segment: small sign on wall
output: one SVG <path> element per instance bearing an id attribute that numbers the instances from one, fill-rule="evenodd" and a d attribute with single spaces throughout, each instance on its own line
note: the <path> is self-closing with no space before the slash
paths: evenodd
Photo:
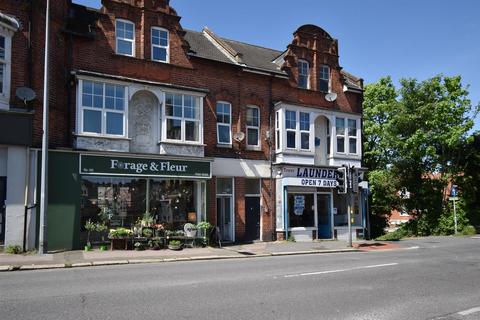
<path id="1" fill-rule="evenodd" d="M 303 213 L 305 206 L 305 196 L 301 195 L 297 195 L 295 196 L 294 197 L 294 214 L 298 216 L 303 215 Z"/>

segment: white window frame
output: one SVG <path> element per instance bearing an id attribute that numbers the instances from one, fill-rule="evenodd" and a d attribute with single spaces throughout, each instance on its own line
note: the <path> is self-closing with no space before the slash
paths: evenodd
<path id="1" fill-rule="evenodd" d="M 298 62 L 298 76 L 299 78 L 298 83 L 298 87 L 302 89 L 310 89 L 310 66 L 308 61 L 301 59 L 299 59 Z M 300 85 L 300 77 L 306 77 L 306 86 L 304 87 Z M 306 66 L 306 74 L 304 74 L 301 72 Z"/>
<path id="2" fill-rule="evenodd" d="M 299 111 L 298 114 L 298 119 L 299 125 L 298 123 L 299 135 L 299 150 L 306 151 L 310 151 L 312 147 L 311 144 L 311 132 L 310 130 L 312 122 L 311 119 L 311 114 L 308 112 Z M 309 123 L 308 124 L 308 130 L 302 130 L 301 127 L 301 115 L 303 114 L 307 114 L 308 116 Z M 307 133 L 308 135 L 308 148 L 302 148 L 302 132 L 303 134 Z"/>
<path id="3" fill-rule="evenodd" d="M 128 87 L 124 84 L 116 82 L 107 82 L 99 79 L 83 78 L 84 79 L 79 79 L 77 89 L 77 133 L 84 136 L 101 137 L 124 138 L 128 138 L 128 107 L 129 103 L 128 96 Z M 95 83 L 99 83 L 103 85 L 102 108 L 96 108 L 87 106 L 83 106 L 83 85 L 84 81 L 87 81 Z M 124 86 L 124 107 L 121 111 L 113 109 L 109 109 L 105 107 L 105 86 L 107 85 Z M 84 132 L 84 110 L 89 110 L 101 112 L 101 133 L 89 132 Z M 123 114 L 123 135 L 108 134 L 106 133 L 107 119 L 107 112 Z"/>
<path id="4" fill-rule="evenodd" d="M 298 129 L 299 125 L 298 116 L 298 111 L 294 110 L 285 109 L 285 117 L 284 121 L 285 133 L 285 149 L 288 150 L 298 150 Z M 296 124 L 295 128 L 287 128 L 287 112 L 293 112 L 295 115 L 295 124 Z M 288 132 L 294 132 L 295 134 L 295 146 L 293 147 L 289 147 L 288 144 Z"/>
<path id="5" fill-rule="evenodd" d="M 337 154 L 357 156 L 360 154 L 359 133 L 359 119 L 350 118 L 343 116 L 335 116 L 335 151 Z M 356 136 L 349 136 L 349 124 L 348 126 L 349 121 L 355 121 L 356 127 Z M 343 135 L 337 132 L 337 119 L 343 119 L 344 125 L 345 130 Z M 344 151 L 342 152 L 338 151 L 338 138 L 340 137 L 344 139 Z M 350 152 L 350 139 L 355 139 L 356 151 L 355 153 Z"/>
<path id="6" fill-rule="evenodd" d="M 0 63 L 3 67 L 2 90 L 0 94 L 0 109 L 9 109 L 10 96 L 11 84 L 11 71 L 12 49 L 12 38 L 15 30 L 8 29 L 0 24 L 0 36 L 4 37 L 5 41 L 5 59 L 0 59 Z"/>
<path id="7" fill-rule="evenodd" d="M 348 154 L 350 154 L 354 155 L 358 154 L 358 124 L 356 119 L 348 119 L 347 122 L 346 135 L 348 139 L 347 145 L 348 147 Z M 350 135 L 350 123 L 352 120 L 355 124 L 355 135 Z M 351 152 L 350 147 L 350 140 L 355 140 L 355 152 Z"/>
<path id="8" fill-rule="evenodd" d="M 198 95 L 198 94 L 174 91 L 163 92 L 163 101 L 164 101 L 162 109 L 161 128 L 161 142 L 178 144 L 197 145 L 202 145 L 204 140 L 203 139 L 203 95 Z M 182 97 L 182 117 L 168 116 L 166 114 L 166 94 L 181 95 Z M 185 96 L 189 96 L 199 99 L 199 119 L 194 119 L 186 118 L 183 116 L 184 100 Z M 181 139 L 168 139 L 167 134 L 167 121 L 170 119 L 177 120 L 181 120 Z M 186 128 L 185 121 L 192 122 L 198 122 L 199 130 L 199 140 L 195 141 L 185 140 Z"/>
<path id="9" fill-rule="evenodd" d="M 232 144 L 232 125 L 231 127 L 232 121 L 232 105 L 230 102 L 224 101 L 217 101 L 215 107 L 215 114 L 217 118 L 216 125 L 217 140 L 217 144 L 221 146 L 231 146 Z M 218 117 L 217 108 L 218 104 L 227 105 L 229 106 L 229 123 L 222 122 L 218 122 Z M 221 142 L 220 140 L 219 127 L 228 127 L 229 137 L 229 141 L 227 142 Z M 222 112 L 222 114 L 226 114 L 224 113 Z"/>
<path id="10" fill-rule="evenodd" d="M 135 28 L 135 24 L 132 22 L 128 20 L 122 19 L 116 19 L 115 22 L 115 36 L 116 50 L 116 54 L 121 55 L 133 57 L 135 57 L 136 53 L 136 49 L 135 42 L 136 44 L 135 37 L 136 39 Z M 121 22 L 127 24 L 131 24 L 133 27 L 133 39 L 123 38 L 117 36 L 117 22 Z M 119 48 L 118 41 L 120 40 L 132 43 L 131 44 L 132 52 L 132 54 L 121 53 L 120 54 L 118 50 Z"/>
<path id="11" fill-rule="evenodd" d="M 246 120 L 246 144 L 248 149 L 258 150 L 261 146 L 260 141 L 260 126 L 261 117 L 260 112 L 260 108 L 257 106 L 252 105 L 248 105 L 247 107 L 247 111 L 246 116 L 248 116 L 248 109 L 256 109 L 258 113 L 258 126 L 257 126 L 248 125 Z M 258 131 L 257 138 L 257 144 L 253 145 L 248 143 L 248 131 L 250 130 L 256 130 Z"/>
<path id="12" fill-rule="evenodd" d="M 329 66 L 327 65 L 323 65 L 323 63 L 320 67 L 319 78 L 318 90 L 322 92 L 327 92 L 327 93 L 331 91 L 331 71 Z M 327 91 L 323 91 L 320 86 L 320 83 L 326 80 L 328 84 L 328 86 Z M 324 68 L 326 68 L 327 72 L 327 78 L 324 78 Z"/>
<path id="13" fill-rule="evenodd" d="M 275 127 L 275 149 L 276 151 L 280 151 L 282 148 L 282 141 L 283 141 L 281 132 L 283 132 L 283 130 L 281 130 L 281 124 L 283 119 L 281 110 L 277 110 L 276 112 Z"/>
<path id="14" fill-rule="evenodd" d="M 168 30 L 164 28 L 160 27 L 152 27 L 151 30 L 151 38 L 150 36 L 151 44 L 151 60 L 158 62 L 160 62 L 169 63 L 170 61 L 170 51 L 169 53 L 170 45 L 170 34 Z M 167 46 L 165 46 L 153 44 L 153 34 L 154 30 L 157 31 L 163 31 L 167 33 Z M 166 51 L 166 60 L 156 59 L 154 57 L 154 48 L 158 48 L 165 49 Z"/>

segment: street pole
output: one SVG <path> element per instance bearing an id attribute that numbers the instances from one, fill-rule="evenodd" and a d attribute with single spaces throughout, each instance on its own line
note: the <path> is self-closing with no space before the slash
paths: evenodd
<path id="1" fill-rule="evenodd" d="M 348 230 L 348 247 L 352 248 L 352 230 L 351 219 L 352 213 L 351 215 L 352 207 L 352 191 L 353 193 L 352 169 L 349 165 L 346 172 L 346 174 L 345 183 L 347 187 L 347 208 Z"/>
<path id="2" fill-rule="evenodd" d="M 39 254 L 45 254 L 48 252 L 47 229 L 47 216 L 48 186 L 48 116 L 49 100 L 48 92 L 49 64 L 49 43 L 50 11 L 50 0 L 46 0 L 45 28 L 45 42 L 44 65 L 44 83 L 43 106 L 43 124 L 42 147 L 41 172 L 41 179 L 40 210 L 40 220 L 39 243 Z"/>
<path id="3" fill-rule="evenodd" d="M 453 200 L 454 217 L 454 231 L 456 235 L 458 233 L 457 226 L 457 222 L 456 207 L 456 200 Z"/>

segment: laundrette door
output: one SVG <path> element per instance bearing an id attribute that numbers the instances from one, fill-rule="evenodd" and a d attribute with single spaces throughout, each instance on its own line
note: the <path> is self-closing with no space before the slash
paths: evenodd
<path id="1" fill-rule="evenodd" d="M 6 205 L 5 207 L 6 193 L 6 177 L 0 177 L 0 244 L 3 244 L 5 239 L 5 213 Z"/>
<path id="2" fill-rule="evenodd" d="M 317 205 L 318 227 L 318 239 L 332 239 L 331 212 L 331 203 L 330 199 L 331 195 L 329 194 L 317 194 Z"/>

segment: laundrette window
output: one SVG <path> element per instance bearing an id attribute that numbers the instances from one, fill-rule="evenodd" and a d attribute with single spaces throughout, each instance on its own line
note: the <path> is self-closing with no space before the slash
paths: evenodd
<path id="1" fill-rule="evenodd" d="M 288 193 L 288 204 L 289 228 L 302 227 L 315 227 L 314 201 L 314 194 L 304 194 Z"/>

